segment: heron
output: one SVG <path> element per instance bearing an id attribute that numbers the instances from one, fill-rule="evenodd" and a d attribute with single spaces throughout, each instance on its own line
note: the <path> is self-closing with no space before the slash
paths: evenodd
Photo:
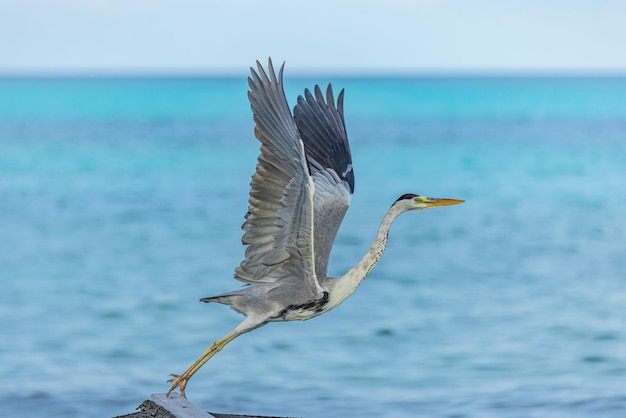
<path id="1" fill-rule="evenodd" d="M 332 310 L 352 294 L 380 259 L 386 248 L 390 226 L 400 213 L 463 203 L 463 200 L 427 197 L 411 193 L 401 195 L 391 206 L 383 218 L 371 247 L 357 264 L 340 278 L 328 277 L 327 270 L 330 253 L 339 227 L 350 204 L 355 185 L 351 153 L 346 131 L 343 107 L 344 89 L 340 92 L 335 103 L 332 85 L 328 85 L 325 95 L 317 84 L 312 92 L 307 88 L 298 98 L 292 114 L 285 95 L 283 83 L 284 62 L 277 76 L 270 57 L 266 72 L 260 62 L 256 61 L 257 69 L 250 68 L 248 97 L 255 122 L 254 134 L 260 143 L 260 155 L 250 184 L 249 205 L 242 228 L 244 232 L 242 242 L 246 246 L 245 258 L 235 270 L 234 277 L 245 285 L 237 290 L 199 300 L 224 304 L 245 316 L 244 320 L 229 333 L 214 342 L 183 374 L 171 374 L 169 394 L 178 387 L 183 398 L 189 379 L 210 359 L 235 338 L 272 322 L 307 320 Z"/>

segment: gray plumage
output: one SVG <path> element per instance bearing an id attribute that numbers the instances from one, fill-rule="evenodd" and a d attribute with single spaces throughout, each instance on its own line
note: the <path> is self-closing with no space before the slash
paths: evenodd
<path id="1" fill-rule="evenodd" d="M 283 66 L 277 79 L 270 60 L 268 76 L 260 65 L 249 80 L 250 91 L 248 95 L 256 124 L 255 135 L 262 145 L 256 172 L 252 178 L 248 211 L 244 225 L 243 243 L 247 245 L 246 258 L 235 271 L 235 278 L 247 283 L 271 282 L 288 277 L 290 271 L 307 276 L 304 280 L 315 281 L 316 272 L 321 277 L 325 276 L 328 256 L 335 236 L 350 202 L 351 192 L 354 188 L 350 153 L 343 117 L 342 101 L 343 91 L 339 96 L 339 105 L 335 107 L 332 88 L 328 85 L 326 103 L 319 88 L 315 88 L 315 99 L 307 89 L 304 98 L 300 95 L 292 117 L 283 90 Z M 309 285 L 315 290 L 315 282 Z"/>
<path id="2" fill-rule="evenodd" d="M 248 96 L 255 121 L 255 135 L 261 144 L 256 171 L 252 176 L 248 211 L 245 217 L 242 242 L 246 245 L 245 258 L 235 270 L 235 278 L 247 285 L 239 290 L 200 300 L 226 304 L 247 317 L 231 332 L 214 342 L 192 366 L 181 375 L 172 375 L 170 392 L 178 386 L 183 397 L 187 381 L 208 360 L 236 337 L 273 321 L 305 320 L 333 309 L 354 291 L 380 258 L 386 246 L 390 225 L 399 214 L 406 211 L 460 203 L 461 200 L 428 198 L 413 194 L 405 194 L 395 201 L 383 219 L 373 244 L 358 264 L 339 279 L 327 277 L 328 259 L 339 227 L 349 206 L 354 188 L 354 173 L 343 113 L 343 89 L 335 102 L 331 84 L 327 87 L 325 97 L 317 84 L 312 94 L 308 89 L 298 99 L 292 116 L 283 89 L 283 64 L 277 77 L 270 59 L 267 73 L 258 61 L 256 70 L 251 68 Z"/>

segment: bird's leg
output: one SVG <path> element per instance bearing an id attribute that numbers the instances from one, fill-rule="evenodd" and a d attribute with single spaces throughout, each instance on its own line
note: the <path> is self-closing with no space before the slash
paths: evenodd
<path id="1" fill-rule="evenodd" d="M 212 343 L 206 351 L 184 372 L 180 375 L 172 374 L 172 379 L 168 380 L 168 382 L 173 384 L 166 394 L 169 395 L 177 386 L 179 388 L 181 396 L 186 397 L 185 392 L 185 388 L 189 379 L 210 359 L 226 345 L 237 337 L 264 324 L 251 324 L 252 321 L 244 320 L 241 324 L 228 334 Z"/>
<path id="2" fill-rule="evenodd" d="M 172 379 L 168 380 L 168 382 L 173 384 L 166 394 L 168 395 L 177 387 L 179 387 L 181 396 L 186 397 L 185 392 L 185 388 L 188 381 L 203 365 L 227 344 L 241 334 L 235 330 L 229 333 L 225 336 L 212 343 L 209 347 L 185 372 L 180 375 L 172 374 Z"/>

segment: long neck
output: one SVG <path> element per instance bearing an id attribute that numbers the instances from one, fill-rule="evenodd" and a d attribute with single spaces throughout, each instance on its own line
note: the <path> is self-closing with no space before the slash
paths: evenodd
<path id="1" fill-rule="evenodd" d="M 377 263 L 386 249 L 388 238 L 388 233 L 392 223 L 403 210 L 394 205 L 387 212 L 380 225 L 376 236 L 370 248 L 358 263 L 342 277 L 338 279 L 331 293 L 331 299 L 329 305 L 336 306 L 352 294 Z"/>

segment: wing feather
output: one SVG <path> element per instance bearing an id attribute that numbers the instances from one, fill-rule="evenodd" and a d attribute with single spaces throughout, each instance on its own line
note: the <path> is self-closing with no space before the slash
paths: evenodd
<path id="1" fill-rule="evenodd" d="M 336 105 L 331 84 L 327 87 L 325 100 L 320 88 L 316 84 L 313 95 L 307 88 L 303 96 L 298 97 L 298 102 L 294 109 L 294 118 L 307 155 L 307 163 L 315 185 L 314 208 L 314 225 L 315 267 L 318 277 L 326 277 L 328 261 L 337 232 L 351 201 L 351 197 L 354 190 L 354 176 L 350 149 L 346 131 L 343 109 L 343 89 L 339 94 Z"/>
<path id="2" fill-rule="evenodd" d="M 314 184 L 309 172 L 303 145 L 285 97 L 282 79 L 283 66 L 277 77 L 270 59 L 267 73 L 257 61 L 257 70 L 251 69 L 248 95 L 255 121 L 255 136 L 262 143 L 256 171 L 252 177 L 248 211 L 242 228 L 244 232 L 242 241 L 246 246 L 246 257 L 235 271 L 235 278 L 246 283 L 271 282 L 279 280 L 300 280 L 308 284 L 308 289 L 315 293 L 319 291 L 314 262 L 313 217 L 313 202 Z"/>
<path id="3" fill-rule="evenodd" d="M 308 89 L 299 97 L 292 116 L 287 103 L 282 82 L 283 65 L 277 77 L 270 59 L 267 73 L 258 61 L 256 70 L 251 68 L 248 95 L 255 121 L 255 136 L 262 143 L 256 171 L 252 177 L 248 211 L 242 228 L 244 232 L 242 241 L 246 246 L 246 257 L 235 271 L 235 278 L 246 283 L 273 282 L 279 280 L 304 280 L 312 292 L 319 292 L 318 278 L 325 277 L 330 253 L 337 231 L 349 205 L 354 188 L 354 177 L 350 150 L 345 127 L 342 90 L 335 103 L 332 87 L 328 86 L 325 96 L 317 84 L 312 94 Z"/>

